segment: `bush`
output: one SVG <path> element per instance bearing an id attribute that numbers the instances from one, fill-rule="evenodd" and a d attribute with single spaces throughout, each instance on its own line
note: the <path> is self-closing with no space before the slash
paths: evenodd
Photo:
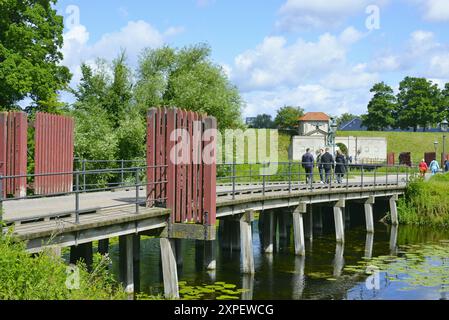
<path id="1" fill-rule="evenodd" d="M 0 300 L 106 300 L 125 299 L 126 295 L 121 287 L 113 278 L 107 270 L 108 259 L 98 254 L 94 256 L 93 270 L 90 274 L 83 263 L 78 264 L 80 272 L 80 284 L 79 289 L 73 290 L 69 290 L 66 285 L 67 276 L 66 272 L 67 266 L 62 259 L 53 255 L 49 252 L 45 252 L 32 257 L 25 250 L 24 243 L 15 241 L 10 235 L 0 236 Z"/>
<path id="2" fill-rule="evenodd" d="M 449 175 L 436 175 L 426 182 L 420 179 L 412 182 L 408 187 L 404 198 L 399 201 L 398 206 L 398 210 L 400 223 L 407 224 L 424 225 L 445 227 L 449 227 L 449 183 Z"/>

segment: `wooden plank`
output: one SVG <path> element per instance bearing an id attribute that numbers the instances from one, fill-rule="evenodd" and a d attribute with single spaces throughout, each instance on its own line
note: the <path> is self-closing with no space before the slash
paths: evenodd
<path id="1" fill-rule="evenodd" d="M 153 206 L 155 197 L 155 185 L 153 184 L 155 181 L 155 154 L 154 150 L 155 144 L 155 129 L 156 115 L 157 109 L 153 108 L 148 111 L 147 118 L 147 168 L 148 166 L 147 173 L 147 206 Z"/>
<path id="2" fill-rule="evenodd" d="M 204 176 L 204 196 L 203 194 L 204 202 L 204 213 L 207 213 L 207 221 L 203 221 L 204 224 L 209 225 L 215 225 L 216 221 L 216 154 L 217 152 L 216 147 L 217 131 L 216 133 L 217 124 L 216 119 L 212 117 L 207 117 L 205 120 L 205 134 L 204 138 L 206 140 L 205 151 L 203 148 Z"/>
<path id="3" fill-rule="evenodd" d="M 192 203 L 197 199 L 193 199 L 193 184 L 192 180 L 193 176 L 192 170 L 193 172 L 193 143 L 192 145 L 193 139 L 193 118 L 194 112 L 187 112 L 188 142 L 188 162 L 186 166 L 187 174 L 187 184 L 186 182 L 187 188 L 187 222 L 191 222 L 193 218 L 192 209 Z"/>
<path id="4" fill-rule="evenodd" d="M 175 151 L 175 142 L 172 138 L 172 133 L 174 136 L 174 132 L 176 125 L 176 109 L 171 109 L 167 111 L 167 132 L 166 136 L 167 154 L 167 182 L 166 186 L 167 192 L 167 208 L 172 209 L 172 214 L 171 221 L 175 223 L 176 201 L 176 168 L 174 160 Z"/>

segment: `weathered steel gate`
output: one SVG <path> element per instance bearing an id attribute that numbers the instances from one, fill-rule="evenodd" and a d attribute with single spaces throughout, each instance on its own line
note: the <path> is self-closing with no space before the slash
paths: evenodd
<path id="1" fill-rule="evenodd" d="M 27 182 L 26 176 L 27 166 L 27 115 L 22 112 L 0 112 L 0 176 L 25 176 L 15 178 L 5 179 L 2 182 L 3 196 L 9 195 L 13 195 L 16 197 L 22 197 L 26 196 Z"/>
<path id="2" fill-rule="evenodd" d="M 215 237 L 214 228 L 216 220 L 216 133 L 217 123 L 215 118 L 193 112 L 178 109 L 154 108 L 148 112 L 147 149 L 147 204 L 151 206 L 163 205 L 172 210 L 171 223 L 169 230 L 170 237 L 177 238 L 211 239 Z"/>
<path id="3" fill-rule="evenodd" d="M 44 113 L 37 113 L 35 124 L 35 173 L 34 190 L 35 194 L 53 194 L 71 192 L 73 187 L 73 165 L 74 143 L 74 122 L 73 118 L 63 116 Z M 54 175 L 40 176 L 48 173 L 58 173 Z"/>

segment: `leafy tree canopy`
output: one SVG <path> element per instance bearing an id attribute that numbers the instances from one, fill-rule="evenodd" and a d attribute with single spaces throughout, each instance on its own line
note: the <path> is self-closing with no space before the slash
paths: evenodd
<path id="1" fill-rule="evenodd" d="M 396 99 L 393 89 L 389 86 L 383 82 L 374 85 L 370 92 L 374 94 L 373 98 L 371 100 L 368 105 L 368 113 L 362 117 L 363 125 L 367 127 L 370 131 L 381 131 L 387 128 L 395 125 Z"/>
<path id="2" fill-rule="evenodd" d="M 276 111 L 278 112 L 274 121 L 275 124 L 278 129 L 288 130 L 289 129 L 293 129 L 298 126 L 300 116 L 301 118 L 304 114 L 304 110 L 301 107 L 285 106 Z"/>
<path id="3" fill-rule="evenodd" d="M 236 87 L 231 84 L 222 68 L 210 61 L 211 49 L 205 43 L 179 49 L 167 47 L 146 50 L 141 57 L 138 70 L 135 97 L 141 113 L 145 113 L 150 107 L 166 105 L 179 107 L 198 112 L 203 112 L 216 117 L 220 128 L 233 128 L 241 126 L 241 114 L 242 100 Z"/>
<path id="4" fill-rule="evenodd" d="M 34 102 L 28 111 L 36 110 L 51 112 L 58 112 L 61 105 L 57 100 L 57 92 L 66 88 L 72 76 L 67 68 L 59 64 L 64 59 L 60 50 L 63 44 L 63 17 L 56 14 L 54 7 L 57 0 L 0 0 L 0 108 L 5 109 L 13 108 L 22 100 L 28 96 Z"/>
<path id="5" fill-rule="evenodd" d="M 262 115 L 258 115 L 254 120 L 251 125 L 252 128 L 259 129 L 273 129 L 275 128 L 275 124 L 272 119 L 272 116 L 267 114 L 260 114 Z"/>

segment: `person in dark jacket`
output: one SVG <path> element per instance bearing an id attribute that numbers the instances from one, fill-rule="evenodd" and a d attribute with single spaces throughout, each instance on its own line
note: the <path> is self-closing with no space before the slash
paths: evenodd
<path id="1" fill-rule="evenodd" d="M 346 172 L 346 161 L 344 156 L 340 150 L 337 150 L 337 153 L 335 161 L 336 163 L 335 167 L 335 171 L 337 182 L 337 183 L 341 184 L 342 182 L 342 180 Z"/>
<path id="2" fill-rule="evenodd" d="M 321 163 L 323 166 L 325 173 L 326 182 L 327 184 L 331 183 L 332 170 L 334 167 L 334 160 L 333 156 L 329 153 L 329 148 L 326 148 L 326 152 L 322 155 L 321 159 Z"/>
<path id="3" fill-rule="evenodd" d="M 302 158 L 302 167 L 305 169 L 306 173 L 306 184 L 313 183 L 313 175 L 314 159 L 313 155 L 310 153 L 310 149 L 308 148 Z"/>
<path id="4" fill-rule="evenodd" d="M 322 155 L 326 152 L 325 151 L 322 147 L 317 155 L 316 162 L 320 177 L 320 183 L 322 183 L 323 184 L 325 180 L 324 168 L 322 163 L 321 160 Z"/>

